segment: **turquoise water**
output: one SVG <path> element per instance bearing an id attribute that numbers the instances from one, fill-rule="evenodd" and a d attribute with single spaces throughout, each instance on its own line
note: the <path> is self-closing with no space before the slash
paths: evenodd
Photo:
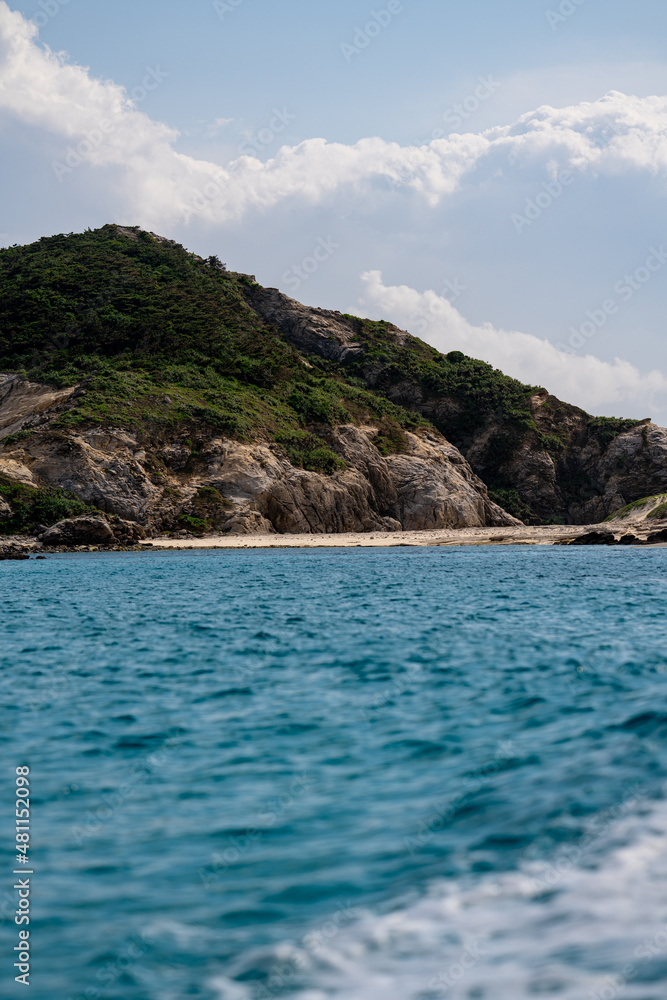
<path id="1" fill-rule="evenodd" d="M 286 997 L 302 1000 L 522 1000 L 527 997 L 664 999 L 667 991 L 667 647 L 665 550 L 485 548 L 254 551 L 53 556 L 44 562 L 0 563 L 3 609 L 0 637 L 3 783 L 1 829 L 5 873 L 12 869 L 14 767 L 30 765 L 33 809 L 32 998 L 134 1000 L 253 1000 Z M 15 933 L 9 874 L 0 892 L 6 995 L 22 995 L 8 972 Z"/>

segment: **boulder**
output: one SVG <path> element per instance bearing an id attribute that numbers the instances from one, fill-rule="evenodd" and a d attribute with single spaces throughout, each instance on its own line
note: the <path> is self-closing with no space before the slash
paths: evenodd
<path id="1" fill-rule="evenodd" d="M 390 532 L 399 532 L 403 531 L 402 524 L 397 520 L 393 518 L 389 517 L 383 517 L 382 522 L 385 531 Z"/>
<path id="2" fill-rule="evenodd" d="M 61 521 L 49 528 L 39 539 L 44 546 L 77 545 L 113 545 L 117 540 L 112 528 L 103 517 L 94 515 L 83 515 Z"/>
<path id="3" fill-rule="evenodd" d="M 0 545 L 0 560 L 24 560 L 29 558 L 29 552 L 31 548 L 30 544 L 20 540 L 10 540 Z"/>
<path id="4" fill-rule="evenodd" d="M 136 522 L 122 519 L 117 517 L 112 519 L 112 524 L 113 532 L 117 540 L 123 544 L 133 544 L 146 538 L 148 534 L 144 526 Z"/>
<path id="5" fill-rule="evenodd" d="M 270 521 L 266 520 L 259 511 L 246 508 L 241 510 L 227 521 L 225 528 L 225 533 L 246 535 L 253 534 L 266 534 L 274 532 L 273 526 Z"/>
<path id="6" fill-rule="evenodd" d="M 615 537 L 613 533 L 600 531 L 590 531 L 572 540 L 569 544 L 574 545 L 615 545 Z"/>

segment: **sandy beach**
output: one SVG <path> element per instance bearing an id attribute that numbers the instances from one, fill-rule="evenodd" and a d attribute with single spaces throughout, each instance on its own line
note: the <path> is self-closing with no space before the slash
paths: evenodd
<path id="1" fill-rule="evenodd" d="M 610 525 L 527 526 L 450 529 L 441 529 L 422 531 L 321 534 L 281 534 L 231 535 L 208 536 L 201 538 L 156 538 L 139 543 L 142 547 L 166 550 L 171 549 L 224 549 L 354 547 L 391 547 L 483 545 L 491 544 L 506 545 L 552 545 L 565 539 L 570 539 L 594 530 L 609 531 Z"/>

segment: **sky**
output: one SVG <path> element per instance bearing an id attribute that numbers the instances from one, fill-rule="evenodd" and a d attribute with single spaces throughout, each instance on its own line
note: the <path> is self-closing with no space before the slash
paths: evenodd
<path id="1" fill-rule="evenodd" d="M 667 339 L 663 333 L 667 251 L 667 8 L 662 0 L 415 0 L 281 0 L 34 0 L 0 2 L 0 245 L 30 242 L 42 236 L 114 223 L 137 225 L 176 240 L 200 255 L 216 254 L 233 270 L 244 271 L 308 304 L 390 320 L 444 351 L 459 349 L 597 414 L 651 418 L 667 425 Z"/>

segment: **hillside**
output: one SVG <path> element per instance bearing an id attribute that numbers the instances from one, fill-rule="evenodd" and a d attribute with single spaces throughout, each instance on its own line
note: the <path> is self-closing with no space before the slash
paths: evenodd
<path id="1" fill-rule="evenodd" d="M 393 325 L 307 307 L 230 270 L 216 258 L 201 259 L 177 244 L 138 229 L 110 225 L 87 233 L 56 236 L 0 251 L 0 472 L 7 481 L 37 491 L 65 489 L 71 499 L 143 523 L 156 530 L 335 531 L 512 524 L 514 515 L 532 523 L 592 523 L 639 498 L 667 490 L 667 433 L 647 422 L 596 418 L 455 351 L 445 356 Z M 31 524 L 12 508 L 11 525 Z"/>

